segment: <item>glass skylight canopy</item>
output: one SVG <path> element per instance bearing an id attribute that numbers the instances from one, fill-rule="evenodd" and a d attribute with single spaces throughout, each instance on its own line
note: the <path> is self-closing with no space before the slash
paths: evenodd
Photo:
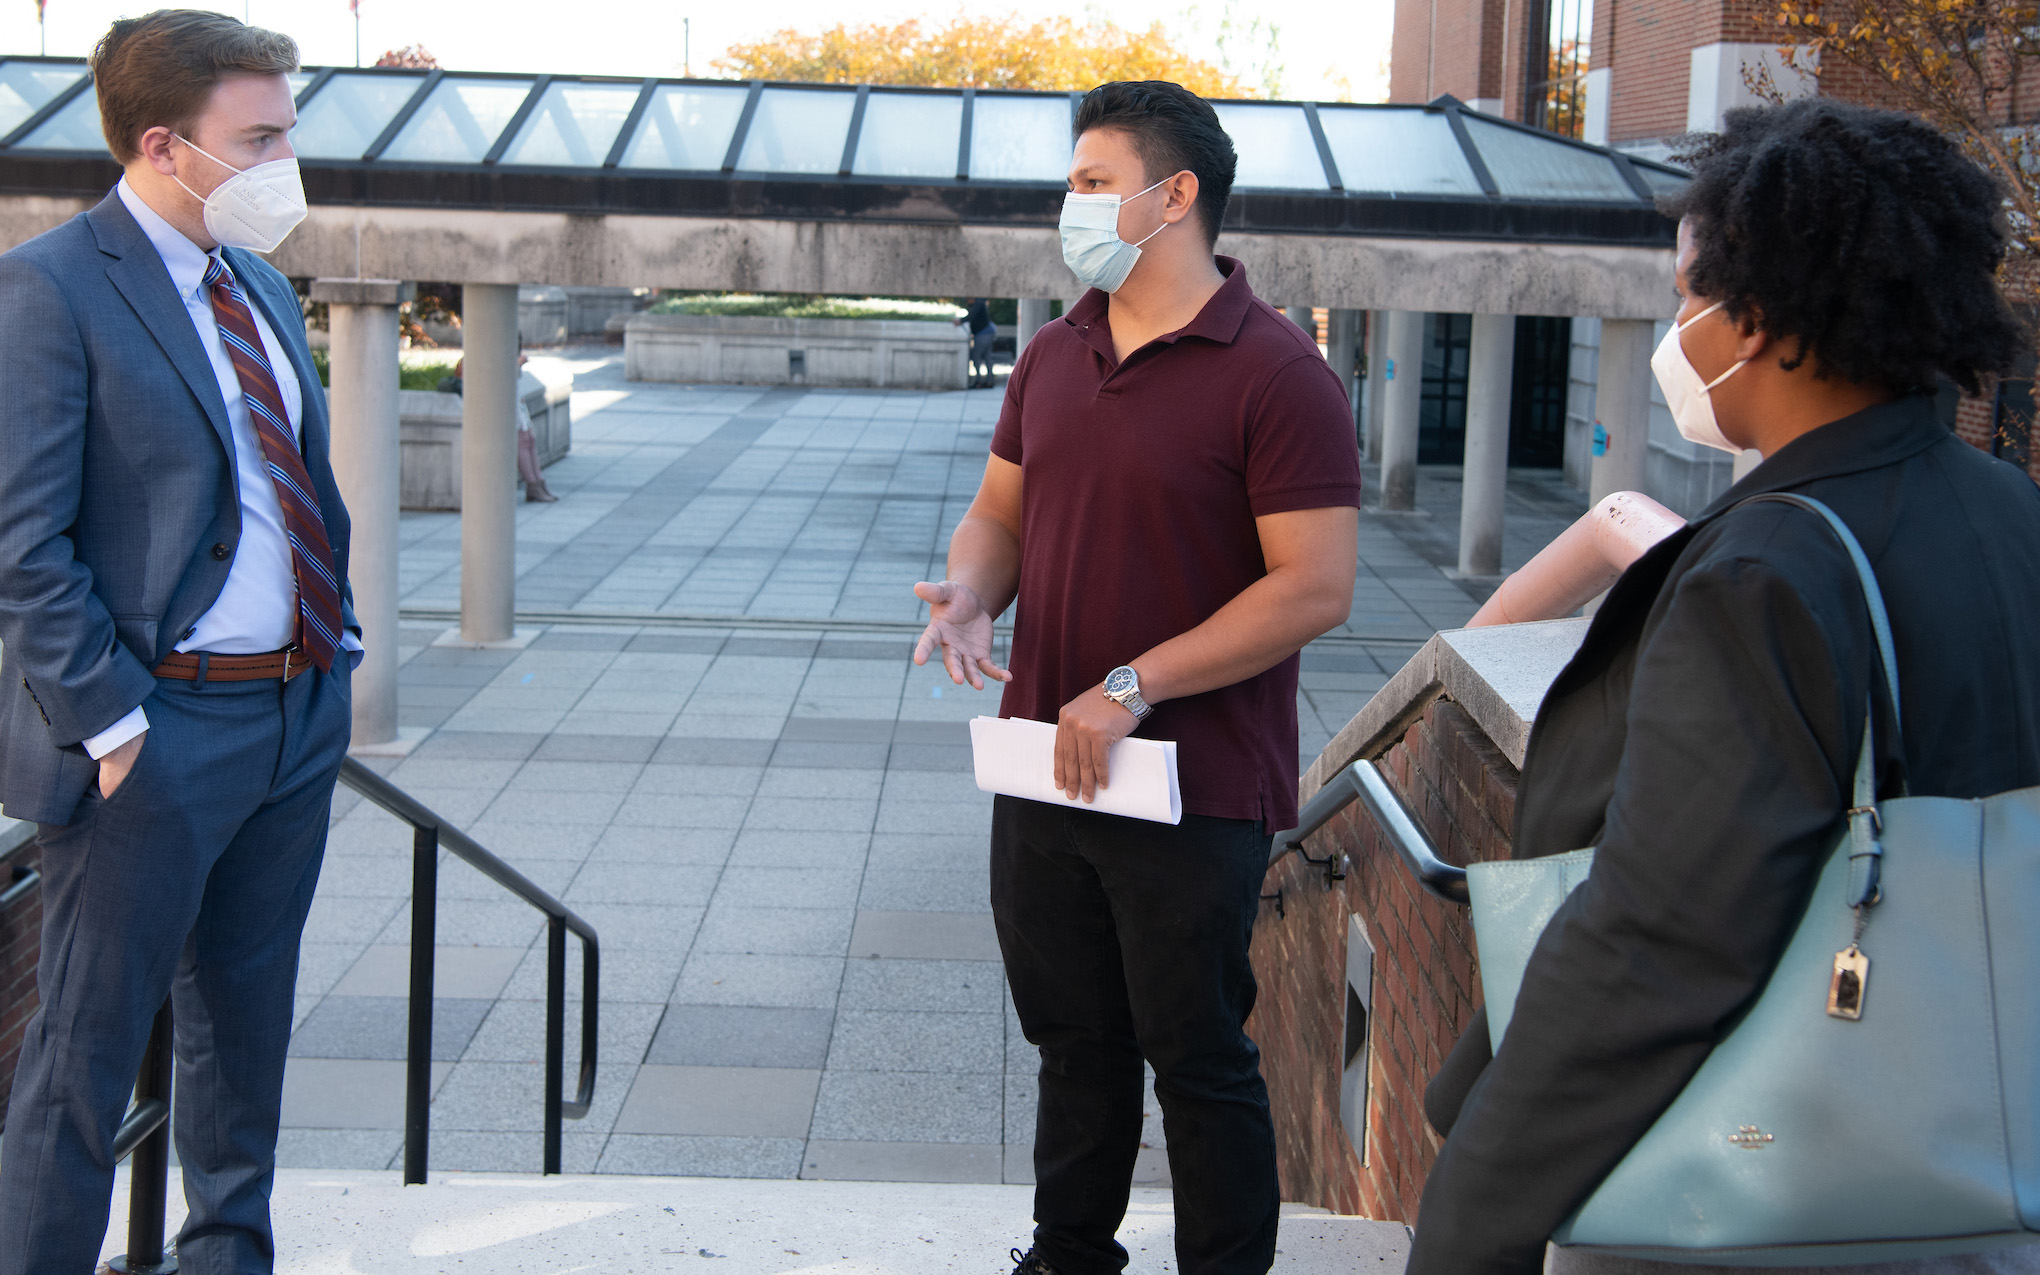
<path id="1" fill-rule="evenodd" d="M 442 72 L 399 69 L 312 68 L 292 78 L 300 120 L 292 137 L 313 203 L 637 214 L 1054 224 L 1069 158 L 1076 94 Z M 1679 170 L 1489 117 L 1444 98 L 1425 107 L 1296 102 L 1215 102 L 1241 159 L 1226 230 L 1663 245 L 1672 232 L 1651 201 L 1685 181 Z M 0 61 L 0 192 L 90 195 L 113 181 L 85 64 L 71 59 L 17 58 Z"/>

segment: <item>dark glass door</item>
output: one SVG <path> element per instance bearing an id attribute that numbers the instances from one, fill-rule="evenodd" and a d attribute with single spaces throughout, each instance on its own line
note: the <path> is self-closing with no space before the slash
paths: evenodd
<path id="1" fill-rule="evenodd" d="M 1460 464 L 1463 460 L 1468 382 L 1471 314 L 1428 314 L 1425 320 L 1423 374 L 1420 410 L 1418 460 L 1425 464 Z"/>
<path id="2" fill-rule="evenodd" d="M 1562 468 L 1570 369 L 1571 319 L 1521 315 L 1516 322 L 1509 449 L 1509 466 L 1513 468 Z"/>
<path id="3" fill-rule="evenodd" d="M 1524 468 L 1558 468 L 1562 465 L 1569 377 L 1571 319 L 1523 316 L 1517 318 L 1512 383 L 1509 465 Z M 1468 392 L 1471 316 L 1463 314 L 1426 315 L 1418 448 L 1419 464 L 1463 465 Z"/>

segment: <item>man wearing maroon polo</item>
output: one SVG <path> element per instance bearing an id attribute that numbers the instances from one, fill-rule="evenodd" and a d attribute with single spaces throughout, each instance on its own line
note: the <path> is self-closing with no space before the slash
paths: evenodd
<path id="1" fill-rule="evenodd" d="M 1103 84 L 1082 100 L 1061 230 L 1065 262 L 1091 289 L 1066 316 L 1037 332 L 1012 373 L 981 490 L 952 538 L 947 580 L 915 586 L 932 615 L 914 657 L 923 663 L 937 648 L 955 682 L 1005 681 L 1002 715 L 1057 722 L 1056 783 L 1084 801 L 1107 783 L 1106 750 L 1130 733 L 1177 741 L 1184 819 L 1174 826 L 1000 796 L 992 820 L 992 903 L 1009 983 L 1026 1037 L 1041 1049 L 1034 1242 L 1015 1275 L 1114 1275 L 1128 1259 L 1114 1238 L 1127 1202 L 1142 1120 L 1143 1057 L 1153 1066 L 1166 1125 L 1182 1275 L 1260 1275 L 1272 1264 L 1279 1202 L 1272 1126 L 1256 1048 L 1242 1029 L 1256 994 L 1247 952 L 1272 833 L 1296 824 L 1298 650 L 1349 615 L 1356 562 L 1359 462 L 1344 388 L 1306 335 L 1251 292 L 1241 263 L 1211 251 L 1235 175 L 1235 151 L 1210 106 L 1173 83 Z M 1010 672 L 991 661 L 992 618 L 1019 601 Z"/>

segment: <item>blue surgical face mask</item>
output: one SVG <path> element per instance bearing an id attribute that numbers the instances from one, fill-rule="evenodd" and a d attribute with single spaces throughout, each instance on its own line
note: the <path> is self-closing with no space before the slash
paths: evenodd
<path id="1" fill-rule="evenodd" d="M 1123 203 L 1150 193 L 1171 179 L 1167 178 L 1132 196 L 1067 192 L 1059 223 L 1064 261 L 1082 284 L 1112 293 L 1121 287 L 1141 255 L 1140 246 L 1167 227 L 1167 221 L 1138 243 L 1129 243 L 1119 236 L 1118 221 Z"/>

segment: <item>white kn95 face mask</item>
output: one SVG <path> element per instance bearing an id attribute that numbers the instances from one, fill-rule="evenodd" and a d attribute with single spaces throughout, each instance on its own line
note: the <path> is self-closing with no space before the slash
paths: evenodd
<path id="1" fill-rule="evenodd" d="M 234 174 L 203 198 L 177 178 L 172 179 L 203 204 L 203 222 L 207 231 L 219 244 L 264 253 L 272 252 L 309 213 L 296 157 L 266 162 L 240 170 L 173 133 L 191 149 Z"/>
<path id="2" fill-rule="evenodd" d="M 1140 246 L 1168 227 L 1166 222 L 1136 244 L 1125 241 L 1118 233 L 1118 219 L 1123 204 L 1157 189 L 1172 178 L 1165 178 L 1145 190 L 1124 198 L 1110 194 L 1066 193 L 1059 224 L 1064 262 L 1082 284 L 1112 293 L 1121 287 L 1141 255 Z"/>
<path id="3" fill-rule="evenodd" d="M 1704 381 L 1684 351 L 1680 336 L 1683 331 L 1720 308 L 1722 303 L 1716 302 L 1683 323 L 1674 323 L 1652 355 L 1651 365 L 1679 434 L 1691 442 L 1739 455 L 1744 450 L 1721 434 L 1709 392 L 1744 366 L 1747 360 L 1738 361 L 1712 381 Z"/>

